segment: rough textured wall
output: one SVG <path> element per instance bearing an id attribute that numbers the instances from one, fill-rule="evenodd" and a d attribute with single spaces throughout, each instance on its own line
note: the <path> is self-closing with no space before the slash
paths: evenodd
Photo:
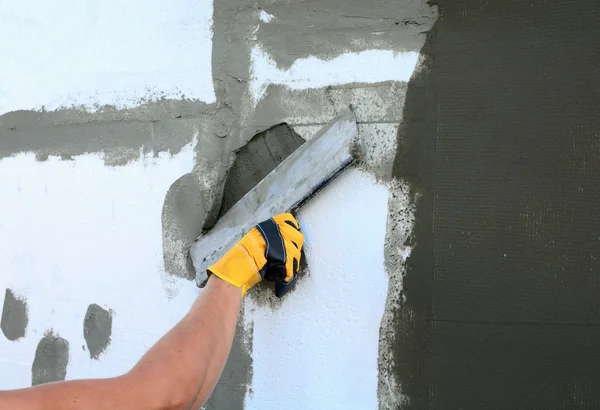
<path id="1" fill-rule="evenodd" d="M 1 30 L 37 38 L 49 28 L 44 20 L 64 23 L 44 41 L 51 53 L 39 53 L 39 60 L 28 61 L 10 41 L 7 54 L 23 72 L 11 70 L 2 78 L 20 79 L 13 84 L 0 79 L 0 166 L 2 210 L 14 216 L 1 234 L 3 284 L 27 300 L 29 325 L 18 342 L 0 341 L 4 353 L 25 363 L 49 364 L 51 378 L 109 376 L 125 371 L 183 313 L 195 295 L 187 252 L 190 242 L 213 224 L 221 208 L 222 190 L 253 183 L 226 175 L 238 151 L 255 135 L 285 122 L 302 138 L 308 138 L 350 104 L 356 113 L 364 154 L 358 168 L 347 172 L 298 215 L 307 235 L 308 276 L 283 303 L 260 287 L 246 300 L 232 353 L 222 380 L 208 406 L 212 408 L 277 408 L 282 394 L 270 376 L 292 380 L 286 401 L 291 408 L 393 408 L 403 401 L 391 344 L 399 330 L 391 313 L 401 301 L 403 265 L 413 245 L 406 242 L 412 228 L 413 210 L 406 181 L 391 176 L 408 80 L 418 63 L 418 52 L 437 16 L 436 8 L 422 1 L 334 2 L 244 1 L 216 0 L 211 6 L 181 1 L 172 7 L 161 1 L 128 5 L 115 20 L 112 5 L 85 6 L 74 0 L 69 6 L 85 25 L 68 25 L 59 9 L 37 8 L 35 4 L 0 9 L 4 20 L 16 22 Z M 20 387 L 32 379 L 32 366 L 17 366 L 3 387 Z M 53 63 L 52 55 L 66 58 L 45 77 L 37 77 L 25 67 Z M 35 353 L 41 339 L 59 353 Z M 112 40 L 121 36 L 127 40 L 115 48 Z M 36 80 L 45 93 L 32 93 Z M 70 53 L 81 52 L 75 65 Z M 17 25 L 25 17 L 29 25 Z M 278 349 L 282 343 L 293 349 Z"/>
<path id="2" fill-rule="evenodd" d="M 597 68 L 600 63 L 600 4 L 595 1 L 509 1 L 495 2 L 468 0 L 439 2 L 440 17 L 423 48 L 424 68 L 409 84 L 394 172 L 410 181 L 416 206 L 415 246 L 408 262 L 401 308 L 395 313 L 406 332 L 398 332 L 394 345 L 399 375 L 411 409 L 533 409 L 598 408 L 600 401 L 598 357 L 599 327 L 600 217 L 598 211 L 600 192 L 599 98 L 600 90 Z"/>

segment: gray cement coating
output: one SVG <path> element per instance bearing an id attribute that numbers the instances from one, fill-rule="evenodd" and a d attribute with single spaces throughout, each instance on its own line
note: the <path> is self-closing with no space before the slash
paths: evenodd
<path id="1" fill-rule="evenodd" d="M 380 49 L 402 51 L 419 51 L 423 44 L 425 35 L 437 18 L 435 10 L 422 1 L 397 1 L 381 0 L 367 1 L 345 0 L 314 0 L 290 2 L 286 1 L 258 0 L 259 7 L 275 17 L 269 22 L 260 24 L 256 35 L 261 45 L 271 56 L 280 68 L 287 69 L 298 59 L 314 56 L 324 59 L 333 58 L 345 52 L 354 52 L 372 49 Z"/>
<path id="2" fill-rule="evenodd" d="M 369 84 L 357 83 L 302 90 L 292 90 L 280 85 L 272 85 L 267 88 L 268 98 L 260 101 L 252 114 L 248 116 L 245 127 L 242 131 L 245 137 L 251 133 L 264 128 L 272 120 L 288 123 L 303 139 L 309 139 L 334 117 L 349 105 L 353 106 L 358 126 L 363 155 L 361 161 L 362 168 L 373 174 L 382 181 L 391 181 L 392 168 L 396 147 L 397 129 L 402 119 L 402 109 L 406 92 L 406 83 L 402 82 L 388 81 Z"/>
<path id="3" fill-rule="evenodd" d="M 246 394 L 251 385 L 252 379 L 252 358 L 251 354 L 252 344 L 252 329 L 245 329 L 243 324 L 244 320 L 242 311 L 239 317 L 235 335 L 230 353 L 224 370 L 219 381 L 205 407 L 206 410 L 238 410 L 244 408 Z"/>
<path id="4" fill-rule="evenodd" d="M 386 241 L 384 247 L 385 267 L 389 276 L 388 291 L 384 313 L 381 322 L 379 338 L 378 366 L 379 374 L 377 391 L 379 400 L 379 409 L 391 410 L 400 408 L 408 403 L 409 399 L 404 393 L 398 373 L 398 368 L 403 365 L 399 362 L 395 349 L 409 333 L 410 327 L 398 325 L 409 318 L 401 318 L 401 308 L 404 302 L 403 290 L 405 271 L 405 255 L 413 244 L 411 240 L 415 206 L 409 195 L 410 187 L 406 182 L 396 178 L 390 185 L 390 195 L 388 201 L 388 215 Z"/>
<path id="5" fill-rule="evenodd" d="M 25 336 L 26 329 L 28 324 L 28 309 L 26 299 L 17 295 L 10 289 L 6 289 L 4 301 L 0 323 L 0 327 L 3 333 L 8 340 L 15 341 Z"/>
<path id="6" fill-rule="evenodd" d="M 154 101 L 139 101 L 139 106 L 135 108 L 118 109 L 113 106 L 107 105 L 98 107 L 93 111 L 75 107 L 59 109 L 54 111 L 38 111 L 22 110 L 10 112 L 0 116 L 0 129 L 9 129 L 25 125 L 36 128 L 43 128 L 60 125 L 64 126 L 95 122 L 147 122 L 183 118 L 192 118 L 213 112 L 213 105 L 202 102 L 183 98 L 178 100 L 162 99 Z"/>
<path id="7" fill-rule="evenodd" d="M 429 35 L 422 51 L 426 65 L 409 85 L 394 172 L 410 183 L 416 209 L 414 233 L 409 241 L 415 245 L 405 271 L 402 304 L 395 312 L 397 324 L 403 328 L 390 350 L 408 409 L 600 409 L 600 289 L 598 282 L 600 267 L 600 179 L 600 104 L 600 79 L 597 74 L 600 58 L 600 3 L 594 0 L 549 0 L 485 2 L 476 0 L 439 0 L 441 18 Z"/>
<path id="8" fill-rule="evenodd" d="M 235 160 L 230 169 L 224 186 L 224 190 L 219 217 L 223 215 L 254 186 L 259 182 L 280 163 L 304 143 L 304 139 L 286 124 L 279 124 L 256 135 L 244 146 L 237 151 Z"/>
<path id="9" fill-rule="evenodd" d="M 73 122 L 53 125 L 49 115 L 18 112 L 6 114 L 0 118 L 0 159 L 21 152 L 34 152 L 38 160 L 44 160 L 51 156 L 58 156 L 64 159 L 70 159 L 75 156 L 90 153 L 102 153 L 105 163 L 112 166 L 123 165 L 131 160 L 139 158 L 141 153 L 155 155 L 162 152 L 178 153 L 183 146 L 191 142 L 194 135 L 205 129 L 206 121 L 201 117 L 145 121 L 133 120 Z"/>
<path id="10" fill-rule="evenodd" d="M 96 304 L 89 305 L 84 319 L 83 328 L 83 332 L 89 354 L 92 359 L 99 359 L 100 355 L 104 352 L 110 343 L 112 331 L 112 311 L 107 310 Z"/>
<path id="11" fill-rule="evenodd" d="M 59 336 L 54 334 L 53 330 L 49 330 L 39 342 L 35 353 L 35 357 L 32 366 L 32 386 L 47 383 L 65 380 L 69 358 L 69 342 Z"/>

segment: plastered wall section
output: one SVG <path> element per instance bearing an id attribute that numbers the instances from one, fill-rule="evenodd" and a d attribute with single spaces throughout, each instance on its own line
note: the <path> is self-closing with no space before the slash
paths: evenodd
<path id="1" fill-rule="evenodd" d="M 63 9 L 9 1 L 0 8 L 2 60 L 11 61 L 0 74 L 0 169 L 0 259 L 0 286 L 3 310 L 0 344 L 0 390 L 57 380 L 118 375 L 130 369 L 144 351 L 181 318 L 199 292 L 194 283 L 166 272 L 164 230 L 161 220 L 165 198 L 173 182 L 192 171 L 200 158 L 219 144 L 204 136 L 202 119 L 214 120 L 206 109 L 216 102 L 211 63 L 213 4 L 153 0 L 142 4 L 90 6 L 73 0 L 64 5 L 76 17 L 65 21 Z M 379 408 L 402 399 L 381 391 L 382 376 L 390 392 L 398 392 L 393 375 L 381 362 L 380 326 L 390 306 L 389 286 L 397 293 L 400 282 L 391 283 L 384 252 L 390 227 L 390 194 L 399 195 L 403 185 L 389 179 L 407 83 L 418 62 L 418 52 L 369 49 L 341 52 L 333 59 L 318 54 L 279 64 L 259 42 L 250 50 L 249 83 L 240 108 L 239 141 L 228 144 L 233 149 L 255 133 L 283 121 L 306 139 L 350 104 L 354 106 L 364 153 L 363 160 L 332 183 L 297 215 L 306 236 L 308 275 L 282 303 L 273 305 L 251 296 L 244 301 L 241 344 L 252 360 L 239 363 L 249 375 L 241 389 L 244 409 L 280 408 L 282 400 L 289 409 L 352 408 Z M 22 147 L 9 137 L 19 110 L 57 111 L 52 124 L 32 122 L 37 138 Z M 25 53 L 11 39 L 18 35 L 33 47 L 41 36 L 40 53 Z M 277 15 L 255 11 L 256 22 L 277 24 Z M 65 135 L 81 136 L 73 155 L 61 155 L 74 139 Z M 118 144 L 108 148 L 97 141 L 106 134 Z M 403 222 L 402 232 L 411 232 L 410 217 Z M 403 204 L 397 212 L 410 214 L 410 206 Z M 93 132 L 78 132 L 79 128 L 95 127 Z M 47 67 L 41 74 L 34 67 Z M 411 249 L 400 249 L 405 257 Z"/>

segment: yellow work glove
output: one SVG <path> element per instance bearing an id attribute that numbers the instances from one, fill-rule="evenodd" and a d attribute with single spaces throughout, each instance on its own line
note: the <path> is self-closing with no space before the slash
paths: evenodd
<path id="1" fill-rule="evenodd" d="M 218 261 L 207 269 L 208 275 L 214 274 L 221 279 L 241 289 L 244 296 L 248 290 L 263 279 L 275 282 L 275 292 L 277 297 L 281 297 L 285 294 L 299 269 L 300 255 L 304 240 L 297 221 L 291 214 L 285 213 L 262 222 L 252 229 L 231 249 Z"/>

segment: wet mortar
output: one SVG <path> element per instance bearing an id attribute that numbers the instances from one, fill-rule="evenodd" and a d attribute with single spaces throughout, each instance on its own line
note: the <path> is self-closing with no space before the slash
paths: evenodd
<path id="1" fill-rule="evenodd" d="M 6 289 L 4 301 L 0 323 L 0 327 L 4 335 L 8 340 L 15 341 L 25 336 L 28 323 L 28 310 L 26 298 L 17 295 L 10 289 Z"/>
<path id="2" fill-rule="evenodd" d="M 32 386 L 53 382 L 65 380 L 69 358 L 69 342 L 57 335 L 51 328 L 39 342 L 35 353 L 35 357 L 32 366 Z"/>
<path id="3" fill-rule="evenodd" d="M 89 354 L 92 359 L 98 360 L 101 354 L 106 350 L 110 343 L 112 331 L 112 322 L 113 312 L 105 309 L 96 304 L 89 305 L 85 315 L 83 326 L 83 332 Z"/>

